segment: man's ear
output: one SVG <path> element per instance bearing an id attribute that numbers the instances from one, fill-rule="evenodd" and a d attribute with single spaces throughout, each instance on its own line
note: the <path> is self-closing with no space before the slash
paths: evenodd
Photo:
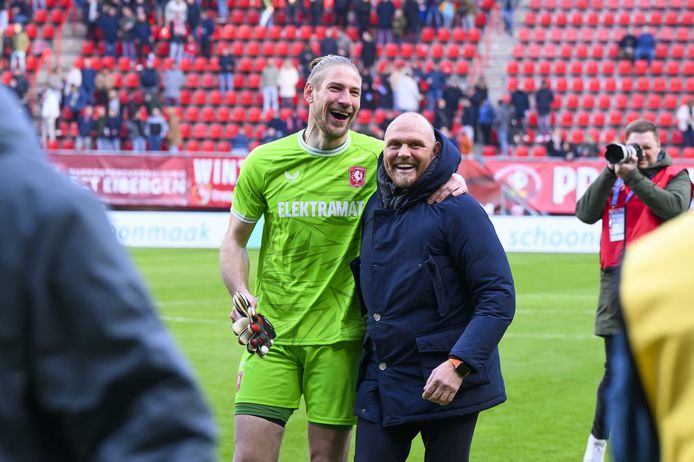
<path id="1" fill-rule="evenodd" d="M 440 141 L 436 141 L 434 146 L 433 148 L 434 156 L 438 156 L 439 153 L 442 145 Z"/>
<path id="2" fill-rule="evenodd" d="M 313 102 L 313 97 L 314 89 L 312 84 L 310 83 L 306 83 L 304 89 L 304 98 L 309 104 Z"/>

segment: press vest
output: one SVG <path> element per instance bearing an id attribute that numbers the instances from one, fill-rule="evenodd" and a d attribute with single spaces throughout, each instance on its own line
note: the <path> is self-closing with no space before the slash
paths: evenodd
<path id="1" fill-rule="evenodd" d="M 602 223 L 602 230 L 600 252 L 600 265 L 601 269 L 618 266 L 622 260 L 625 246 L 632 243 L 639 238 L 653 230 L 665 221 L 656 215 L 622 182 L 618 181 L 613 187 L 610 197 L 603 212 Z M 610 237 L 610 211 L 623 208 L 625 212 L 624 240 L 611 242 Z M 667 166 L 656 173 L 650 180 L 658 187 L 663 188 L 683 169 L 671 166 Z M 621 188 L 613 205 L 613 199 L 617 187 Z"/>

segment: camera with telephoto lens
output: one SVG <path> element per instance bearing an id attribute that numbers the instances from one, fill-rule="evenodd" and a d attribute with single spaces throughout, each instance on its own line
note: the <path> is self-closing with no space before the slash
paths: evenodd
<path id="1" fill-rule="evenodd" d="M 633 155 L 636 155 L 640 162 L 642 159 L 642 148 L 637 144 L 627 144 L 613 143 L 606 146 L 605 159 L 610 163 L 614 164 L 626 161 Z"/>

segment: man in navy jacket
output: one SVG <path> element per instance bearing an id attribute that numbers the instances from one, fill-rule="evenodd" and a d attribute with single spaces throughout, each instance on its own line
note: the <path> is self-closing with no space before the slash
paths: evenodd
<path id="1" fill-rule="evenodd" d="M 469 196 L 450 197 L 439 204 L 428 205 L 425 199 L 454 173 L 461 158 L 458 150 L 419 114 L 405 113 L 394 120 L 386 131 L 384 152 L 379 161 L 378 189 L 366 205 L 363 221 L 363 237 L 360 259 L 353 264 L 367 319 L 365 351 L 360 365 L 355 413 L 358 417 L 355 461 L 405 461 L 413 438 L 421 432 L 426 448 L 426 460 L 467 462 L 478 413 L 506 400 L 497 345 L 513 317 L 515 309 L 515 290 L 507 258 L 489 219 L 477 202 Z"/>

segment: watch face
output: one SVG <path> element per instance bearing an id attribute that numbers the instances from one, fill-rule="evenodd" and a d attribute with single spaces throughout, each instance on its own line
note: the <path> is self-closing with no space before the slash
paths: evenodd
<path id="1" fill-rule="evenodd" d="M 468 376 L 471 372 L 471 368 L 465 362 L 461 362 L 456 368 L 456 372 L 461 376 L 464 377 Z"/>

